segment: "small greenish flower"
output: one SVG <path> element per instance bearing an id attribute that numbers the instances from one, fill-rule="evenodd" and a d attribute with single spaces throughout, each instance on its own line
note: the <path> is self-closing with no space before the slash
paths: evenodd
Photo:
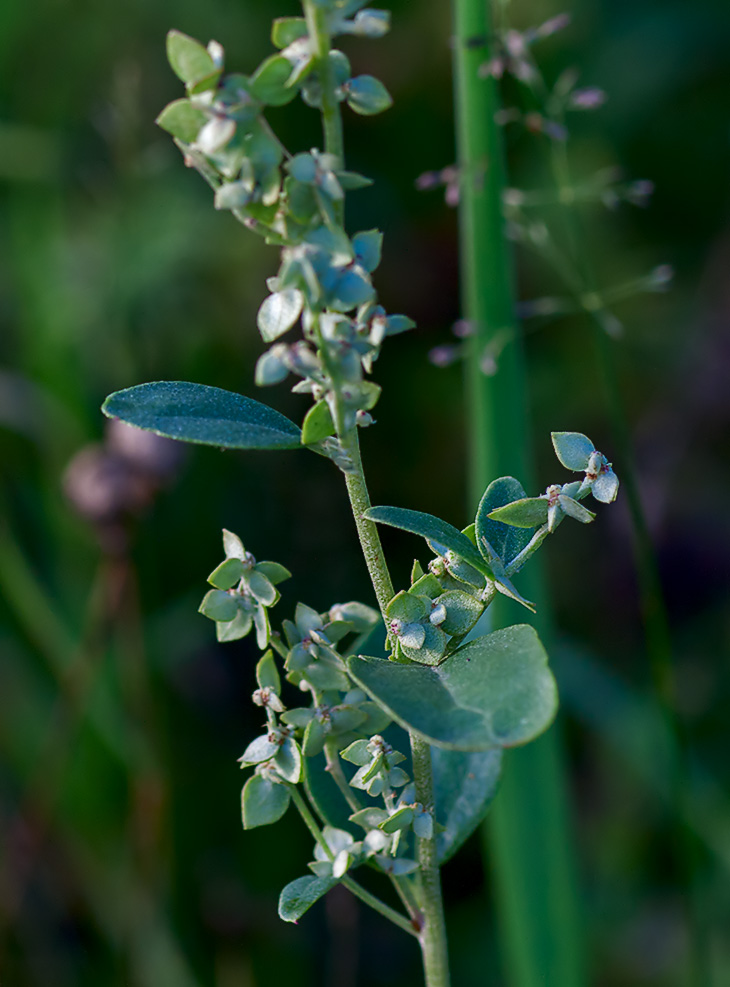
<path id="1" fill-rule="evenodd" d="M 616 499 L 619 486 L 619 481 L 606 457 L 596 449 L 590 439 L 582 433 L 570 432 L 553 432 L 552 437 L 553 445 L 557 456 L 562 465 L 571 470 L 585 473 L 585 478 L 578 491 L 579 496 L 589 492 L 600 502 L 610 503 Z"/>
<path id="2" fill-rule="evenodd" d="M 388 621 L 388 631 L 395 639 L 407 658 L 422 664 L 436 665 L 444 656 L 448 642 L 447 634 L 438 626 L 446 617 L 445 609 L 427 597 L 410 591 L 401 591 L 390 602 L 386 610 Z"/>
<path id="3" fill-rule="evenodd" d="M 255 626 L 258 646 L 263 650 L 269 642 L 270 630 L 267 609 L 277 603 L 280 596 L 274 585 L 291 576 L 286 567 L 274 562 L 257 562 L 251 553 L 247 552 L 238 536 L 224 529 L 223 542 L 226 559 L 208 576 L 208 582 L 215 588 L 206 593 L 198 611 L 216 622 L 218 641 L 232 641 L 246 636 Z"/>
<path id="4" fill-rule="evenodd" d="M 315 844 L 314 852 L 315 860 L 309 864 L 310 869 L 319 877 L 330 877 L 341 878 L 357 858 L 361 850 L 361 843 L 355 841 L 349 832 L 329 826 L 325 826 L 322 834 L 329 850 L 330 854 L 319 843 Z"/>

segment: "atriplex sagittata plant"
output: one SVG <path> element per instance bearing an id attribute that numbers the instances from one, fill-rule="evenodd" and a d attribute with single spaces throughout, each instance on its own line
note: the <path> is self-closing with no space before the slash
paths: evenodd
<path id="1" fill-rule="evenodd" d="M 295 391 L 313 396 L 301 428 L 261 402 L 211 386 L 180 382 L 153 382 L 114 393 L 103 405 L 107 415 L 179 440 L 237 449 L 309 449 L 332 460 L 343 476 L 380 612 L 358 602 L 338 603 L 321 614 L 300 601 L 280 632 L 272 630 L 269 614 L 289 573 L 282 564 L 256 560 L 230 531 L 223 532 L 224 560 L 212 573 L 200 611 L 215 622 L 219 641 L 239 639 L 254 630 L 263 656 L 257 666 L 253 702 L 262 708 L 264 732 L 249 744 L 239 761 L 253 772 L 242 789 L 243 827 L 275 823 L 293 804 L 315 839 L 311 874 L 294 880 L 280 893 L 280 917 L 293 922 L 338 882 L 420 941 L 428 987 L 449 983 L 439 869 L 482 819 L 495 792 L 502 748 L 528 743 L 548 727 L 557 709 L 556 687 L 542 645 L 531 626 L 517 624 L 483 636 L 468 636 L 498 593 L 532 609 L 511 580 L 566 516 L 586 524 L 595 517 L 582 503 L 589 495 L 607 504 L 615 498 L 619 482 L 605 457 L 579 432 L 554 432 L 557 459 L 580 478 L 552 484 L 540 496 L 528 497 L 517 479 L 502 476 L 487 487 L 473 522 L 461 530 L 432 515 L 398 507 L 371 507 L 359 452 L 359 428 L 370 425 L 380 389 L 369 377 L 385 339 L 414 327 L 405 315 L 389 315 L 378 304 L 371 277 L 380 260 L 382 234 L 375 229 L 349 234 L 345 226 L 345 193 L 370 183 L 344 167 L 341 104 L 361 114 L 377 114 L 392 103 L 384 84 L 370 76 L 352 77 L 347 56 L 330 44 L 336 35 L 383 36 L 390 24 L 386 11 L 363 9 L 363 0 L 303 0 L 303 17 L 274 20 L 272 38 L 277 50 L 250 75 L 224 74 L 222 45 L 212 41 L 207 47 L 174 30 L 168 37 L 168 58 L 188 93 L 164 109 L 158 121 L 215 191 L 215 205 L 281 248 L 281 266 L 258 313 L 258 329 L 269 348 L 258 361 L 255 380 L 263 387 L 296 377 Z M 279 142 L 264 113 L 299 96 L 322 115 L 325 148 L 292 154 Z M 429 562 L 414 561 L 410 587 L 394 591 L 376 524 L 398 527 L 425 539 Z M 366 863 L 391 880 L 405 910 L 397 911 L 361 886 L 352 873 Z M 387 657 L 368 656 L 381 621 L 385 624 Z M 299 322 L 302 340 L 281 340 Z M 411 761 L 398 747 L 409 741 Z"/>

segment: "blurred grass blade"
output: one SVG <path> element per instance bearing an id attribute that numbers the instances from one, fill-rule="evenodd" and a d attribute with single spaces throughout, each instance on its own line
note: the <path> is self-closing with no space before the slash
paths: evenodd
<path id="1" fill-rule="evenodd" d="M 579 924 L 576 906 L 574 867 L 570 843 L 566 836 L 571 829 L 560 739 L 556 731 L 552 731 L 520 750 L 507 752 L 500 791 L 483 829 L 486 853 L 491 854 L 495 896 L 498 906 L 497 918 L 503 952 L 508 965 L 508 982 L 523 987 L 541 987 L 545 985 L 575 985 L 581 983 L 582 946 L 576 932 Z"/>
<path id="2" fill-rule="evenodd" d="M 488 40 L 493 34 L 484 0 L 454 0 L 454 62 L 460 202 L 462 313 L 471 330 L 466 371 L 466 386 L 469 439 L 469 500 L 474 511 L 488 482 L 503 474 L 512 474 L 529 485 L 527 394 L 523 356 L 514 318 L 513 272 L 503 229 L 502 200 L 504 177 L 501 136 L 494 118 L 499 105 L 495 80 L 479 77 L 479 68 L 489 59 Z M 583 933 L 579 923 L 562 756 L 555 727 L 536 743 L 505 758 L 502 788 L 486 823 L 493 873 L 505 979 L 511 987 L 581 987 L 585 982 L 582 952 Z M 504 342 L 494 374 L 486 377 L 480 361 L 496 338 Z M 531 588 L 531 598 L 545 601 L 538 587 Z M 493 607 L 498 622 L 502 611 Z"/>

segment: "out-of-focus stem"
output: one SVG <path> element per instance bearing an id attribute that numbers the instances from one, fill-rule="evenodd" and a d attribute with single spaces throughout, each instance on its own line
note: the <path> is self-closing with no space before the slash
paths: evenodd
<path id="1" fill-rule="evenodd" d="M 515 325 L 513 277 L 510 251 L 505 238 L 502 203 L 505 178 L 500 129 L 495 120 L 500 104 L 496 81 L 479 73 L 492 54 L 491 4 L 482 0 L 454 0 L 454 66 L 460 201 L 459 211 L 462 283 L 462 312 L 471 329 L 465 373 L 469 443 L 468 485 L 470 509 L 474 510 L 488 482 L 504 473 L 515 475 L 527 486 L 532 482 L 529 453 L 528 395 L 521 339 Z M 513 987 L 580 987 L 583 983 L 581 942 L 561 750 L 555 728 L 524 750 L 507 755 L 502 790 L 493 807 L 487 825 L 507 982 Z M 533 565 L 527 593 L 541 604 L 538 622 L 542 634 L 549 623 L 545 613 L 545 594 Z M 491 347 L 499 349 L 496 373 L 488 377 L 483 368 Z M 504 606 L 501 601 L 489 609 L 498 622 Z"/>

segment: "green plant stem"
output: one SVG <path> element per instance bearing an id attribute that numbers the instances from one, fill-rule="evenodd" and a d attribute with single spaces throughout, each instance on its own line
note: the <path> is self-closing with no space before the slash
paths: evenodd
<path id="1" fill-rule="evenodd" d="M 354 791 L 348 783 L 343 771 L 336 746 L 332 740 L 325 741 L 324 750 L 328 773 L 337 786 L 341 794 L 352 811 L 356 812 L 364 807 Z"/>
<path id="2" fill-rule="evenodd" d="M 338 880 L 363 902 L 408 933 L 415 936 L 417 932 L 410 920 L 396 911 L 366 890 L 352 878 L 346 875 Z M 334 860 L 334 855 L 326 841 L 323 834 L 300 792 L 295 785 L 287 784 L 293 801 L 303 821 L 317 843 L 323 850 L 330 860 Z"/>
<path id="3" fill-rule="evenodd" d="M 424 923 L 420 938 L 427 987 L 448 987 L 450 981 L 449 974 L 446 932 L 434 827 L 434 835 L 429 839 L 418 838 L 418 859 L 423 893 L 422 897 L 424 917 Z M 426 811 L 435 813 L 433 793 L 431 750 L 429 744 L 415 733 L 410 733 L 411 748 L 416 797 Z"/>
<path id="4" fill-rule="evenodd" d="M 524 548 L 505 569 L 506 576 L 510 577 L 517 573 L 542 544 L 548 535 L 549 531 L 548 525 L 544 524 L 535 533 L 528 544 Z"/>
<path id="5" fill-rule="evenodd" d="M 337 749 L 333 741 L 326 741 L 324 749 L 327 769 L 345 800 L 353 812 L 359 811 L 363 806 L 357 795 L 349 785 L 342 769 Z M 392 884 L 401 901 L 412 919 L 419 924 L 420 908 L 415 899 L 407 878 L 389 875 Z"/>
<path id="6" fill-rule="evenodd" d="M 459 210 L 462 276 L 462 311 L 471 328 L 465 377 L 469 447 L 468 485 L 470 510 L 474 510 L 489 481 L 503 474 L 513 474 L 528 486 L 532 481 L 528 450 L 528 394 L 520 334 L 515 329 L 513 276 L 510 253 L 504 233 L 502 194 L 506 183 L 500 132 L 494 118 L 501 104 L 495 79 L 479 77 L 479 67 L 490 59 L 493 29 L 487 0 L 454 0 L 454 70 L 460 198 Z M 502 788 L 485 825 L 494 876 L 495 899 L 506 980 L 511 987 L 580 987 L 584 983 L 581 934 L 565 790 L 565 772 L 559 736 L 554 728 L 536 742 L 506 757 Z M 545 593 L 534 564 L 524 591 L 540 605 L 539 629 L 543 638 L 549 623 L 545 611 Z M 489 378 L 481 370 L 483 354 L 500 345 L 497 372 Z M 497 623 L 502 622 L 505 604 L 495 601 L 489 613 Z"/>
<path id="7" fill-rule="evenodd" d="M 272 647 L 282 659 L 286 660 L 288 656 L 289 651 L 283 643 L 280 636 L 279 632 L 272 632 L 269 639 L 269 642 Z"/>
<path id="8" fill-rule="evenodd" d="M 315 330 L 327 371 L 335 389 L 336 412 L 334 416 L 338 440 L 348 462 L 343 472 L 360 543 L 382 616 L 387 628 L 387 605 L 395 594 L 376 525 L 362 516 L 371 505 L 361 459 L 357 427 L 345 431 L 342 426 L 341 398 L 333 374 L 329 372 L 319 326 Z M 424 921 L 418 932 L 422 953 L 427 987 L 448 987 L 449 979 L 445 927 L 435 840 L 435 836 L 431 840 L 417 839 L 423 893 Z M 330 46 L 326 12 L 311 0 L 302 0 L 309 34 L 312 40 L 322 89 L 322 117 L 326 152 L 334 156 L 341 167 L 344 163 L 342 125 L 332 68 L 327 56 Z M 420 737 L 410 732 L 414 779 L 419 801 L 433 810 L 434 803 L 430 748 Z M 344 203 L 336 212 L 338 220 L 344 223 Z"/>
<path id="9" fill-rule="evenodd" d="M 430 839 L 418 838 L 418 859 L 423 892 L 421 902 L 424 920 L 419 935 L 424 967 L 426 987 L 448 987 L 449 981 L 447 942 L 435 836 Z M 384 621 L 388 620 L 385 609 L 394 595 L 393 588 L 376 525 L 361 516 L 371 506 L 360 455 L 357 431 L 353 429 L 341 439 L 342 447 L 349 455 L 352 465 L 345 473 L 346 484 L 362 548 Z M 410 738 L 413 772 L 418 801 L 429 811 L 435 812 L 430 747 L 426 741 L 411 731 Z"/>
<path id="10" fill-rule="evenodd" d="M 313 0 L 302 0 L 309 36 L 313 43 L 314 54 L 322 91 L 321 108 L 325 148 L 326 152 L 335 156 L 339 167 L 344 166 L 344 150 L 342 120 L 336 90 L 333 67 L 328 57 L 331 45 L 331 40 L 328 28 L 328 11 Z M 335 211 L 338 219 L 342 223 L 343 206 L 338 204 Z"/>
<path id="11" fill-rule="evenodd" d="M 419 935 L 423 959 L 426 987 L 449 987 L 447 940 L 436 848 L 435 834 L 431 839 L 418 838 L 418 859 L 423 892 L 421 902 L 424 922 Z M 384 621 L 387 622 L 386 607 L 394 595 L 393 588 L 376 525 L 361 516 L 371 506 L 360 455 L 357 431 L 353 429 L 340 440 L 353 466 L 345 472 L 346 484 L 362 548 Z M 430 746 L 413 731 L 409 732 L 414 780 L 418 799 L 427 811 L 435 812 Z"/>
<path id="12" fill-rule="evenodd" d="M 341 879 L 341 883 L 365 904 L 372 908 L 411 935 L 417 937 L 418 933 L 411 921 L 370 893 L 352 878 L 345 876 Z"/>
<path id="13" fill-rule="evenodd" d="M 360 454 L 358 433 L 355 428 L 341 438 L 341 445 L 351 462 L 351 467 L 345 471 L 345 481 L 360 543 L 376 596 L 378 604 L 387 627 L 386 608 L 395 594 L 376 524 L 363 516 L 371 505 Z"/>

